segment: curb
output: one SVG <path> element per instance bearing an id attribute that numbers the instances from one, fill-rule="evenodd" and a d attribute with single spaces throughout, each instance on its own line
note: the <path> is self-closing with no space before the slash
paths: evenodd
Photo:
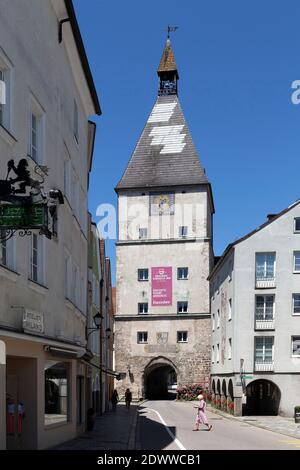
<path id="1" fill-rule="evenodd" d="M 136 450 L 137 444 L 136 440 L 137 436 L 138 422 L 138 412 L 139 408 L 145 401 L 145 400 L 141 402 L 138 402 L 138 405 L 135 412 L 132 422 L 131 429 L 129 437 L 127 449 L 130 450 Z"/>
<path id="2" fill-rule="evenodd" d="M 141 400 L 143 401 L 139 401 L 133 421 L 132 427 L 128 443 L 128 450 L 140 450 L 141 446 L 137 439 L 139 435 L 139 409 L 141 405 L 147 401 L 148 400 Z"/>
<path id="3" fill-rule="evenodd" d="M 257 427 L 271 432 L 280 434 L 289 437 L 300 440 L 300 437 L 296 436 L 292 433 L 289 433 L 267 427 L 263 425 L 253 422 L 250 423 L 245 420 L 235 416 L 225 413 L 222 412 L 211 407 L 207 407 L 208 411 L 209 411 L 217 415 L 224 417 L 225 419 L 234 420 L 241 422 L 248 425 L 248 426 Z"/>

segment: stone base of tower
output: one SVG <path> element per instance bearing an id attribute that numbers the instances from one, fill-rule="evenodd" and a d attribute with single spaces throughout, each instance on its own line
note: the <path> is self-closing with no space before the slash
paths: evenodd
<path id="1" fill-rule="evenodd" d="M 120 315 L 115 317 L 115 346 L 116 371 L 126 374 L 125 379 L 115 382 L 121 400 L 127 388 L 131 390 L 134 399 L 142 399 L 146 398 L 155 399 L 169 398 L 176 395 L 176 383 L 178 388 L 185 385 L 198 384 L 208 385 L 210 370 L 210 348 L 209 344 L 210 324 L 210 315 L 188 315 L 183 318 L 172 317 L 172 319 L 165 316 L 141 318 L 125 318 Z M 148 332 L 147 343 L 138 343 L 138 332 Z M 187 342 L 178 342 L 177 332 L 187 331 Z"/>

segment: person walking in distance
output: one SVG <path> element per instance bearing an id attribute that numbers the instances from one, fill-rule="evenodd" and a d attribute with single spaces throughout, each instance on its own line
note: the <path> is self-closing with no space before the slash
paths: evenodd
<path id="1" fill-rule="evenodd" d="M 114 389 L 112 393 L 111 401 L 112 405 L 112 410 L 115 411 L 116 411 L 116 407 L 119 400 L 119 398 L 118 393 L 116 389 Z"/>
<path id="2" fill-rule="evenodd" d="M 125 398 L 126 408 L 128 409 L 130 408 L 130 404 L 132 400 L 132 394 L 129 388 L 127 388 L 125 394 Z"/>
<path id="3" fill-rule="evenodd" d="M 197 413 L 195 423 L 195 427 L 192 431 L 199 431 L 199 425 L 202 424 L 206 425 L 208 429 L 206 430 L 210 431 L 212 429 L 212 425 L 209 425 L 207 417 L 205 411 L 206 403 L 202 394 L 201 394 L 197 397 L 199 401 L 197 406 L 194 406 L 194 408 L 197 408 Z"/>

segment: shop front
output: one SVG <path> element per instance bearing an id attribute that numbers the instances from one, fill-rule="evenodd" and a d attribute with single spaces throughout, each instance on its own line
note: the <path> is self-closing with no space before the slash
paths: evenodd
<path id="1" fill-rule="evenodd" d="M 82 364 L 78 358 L 84 352 L 83 348 L 52 341 L 47 342 L 42 338 L 8 332 L 6 336 L 0 334 L 0 414 L 4 419 L 5 426 L 0 427 L 0 448 L 14 449 L 46 449 L 73 438 L 84 429 L 78 425 L 78 410 L 80 410 L 81 423 L 84 427 L 86 412 L 84 394 L 84 385 L 86 378 L 86 365 Z M 80 390 L 82 394 L 80 402 L 78 404 L 78 369 L 79 365 L 81 374 L 82 386 Z M 1 418 L 0 423 L 4 423 Z"/>

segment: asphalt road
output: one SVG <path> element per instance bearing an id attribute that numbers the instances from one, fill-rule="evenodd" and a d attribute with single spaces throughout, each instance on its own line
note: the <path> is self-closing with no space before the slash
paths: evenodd
<path id="1" fill-rule="evenodd" d="M 193 407 L 196 403 L 169 401 L 147 401 L 140 406 L 137 439 L 139 445 L 142 450 L 253 450 L 300 450 L 300 440 L 253 426 L 237 420 L 228 419 L 210 412 L 207 413 L 208 419 L 213 429 L 208 432 L 205 426 L 201 426 L 198 432 L 193 431 L 196 411 Z"/>

